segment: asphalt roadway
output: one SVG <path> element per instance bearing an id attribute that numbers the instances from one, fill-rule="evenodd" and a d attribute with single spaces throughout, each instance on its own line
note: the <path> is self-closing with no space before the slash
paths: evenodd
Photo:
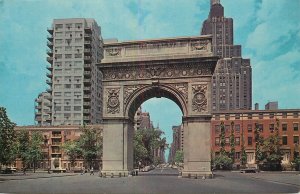
<path id="1" fill-rule="evenodd" d="M 67 173 L 57 174 L 52 174 L 40 173 L 23 175 L 19 174 L 0 176 L 0 193 L 126 193 L 130 194 L 135 193 L 176 193 L 180 194 L 187 193 L 299 193 L 300 189 L 300 177 L 299 173 L 280 172 L 272 173 L 265 172 L 255 173 L 250 173 L 242 174 L 238 172 L 215 172 L 215 179 L 196 179 L 178 178 L 178 173 L 176 169 L 168 169 L 158 169 L 148 172 L 141 173 L 137 176 L 122 178 L 101 178 L 96 175 L 83 174 L 85 175 Z"/>

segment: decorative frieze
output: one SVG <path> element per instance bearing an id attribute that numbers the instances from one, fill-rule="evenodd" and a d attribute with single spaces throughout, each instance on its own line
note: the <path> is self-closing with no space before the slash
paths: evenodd
<path id="1" fill-rule="evenodd" d="M 200 84 L 196 85 L 192 85 L 193 96 L 192 101 L 192 110 L 199 113 L 207 111 L 207 99 L 206 95 L 207 91 L 207 85 L 205 84 Z"/>
<path id="2" fill-rule="evenodd" d="M 107 103 L 107 113 L 114 114 L 119 113 L 120 111 L 120 99 L 119 101 L 120 88 L 111 88 L 107 89 L 107 94 L 108 98 Z"/>
<path id="3" fill-rule="evenodd" d="M 108 70 L 103 70 L 103 79 L 106 80 L 133 80 L 140 79 L 163 78 L 171 78 L 175 77 L 177 78 L 192 77 L 206 75 L 210 75 L 213 73 L 210 64 L 197 64 L 190 63 L 190 64 L 167 65 L 149 66 L 151 67 L 147 66 L 148 67 L 141 65 L 140 67 L 136 66 L 130 67 L 120 67 Z"/>

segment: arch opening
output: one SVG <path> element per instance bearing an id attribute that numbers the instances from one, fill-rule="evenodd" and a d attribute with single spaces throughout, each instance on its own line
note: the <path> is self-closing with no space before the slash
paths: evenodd
<path id="1" fill-rule="evenodd" d="M 172 88 L 166 85 L 160 85 L 158 86 L 150 86 L 142 88 L 139 90 L 134 94 L 132 96 L 127 105 L 125 109 L 125 116 L 131 119 L 132 120 L 133 119 L 136 112 L 141 105 L 148 100 L 152 98 L 161 98 L 163 97 L 168 99 L 176 103 L 180 109 L 184 117 L 187 113 L 187 108 L 184 100 L 182 96 L 176 91 Z"/>

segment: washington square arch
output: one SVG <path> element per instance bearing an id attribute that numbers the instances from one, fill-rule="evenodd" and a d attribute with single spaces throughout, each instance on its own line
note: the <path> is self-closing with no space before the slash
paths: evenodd
<path id="1" fill-rule="evenodd" d="M 107 175 L 126 176 L 133 170 L 133 151 L 134 117 L 135 113 L 142 103 L 151 98 L 158 97 L 165 97 L 175 102 L 181 110 L 183 115 L 182 120 L 184 131 L 184 168 L 182 172 L 182 177 L 203 176 L 211 177 L 210 133 L 211 107 L 210 99 L 211 91 L 211 80 L 218 58 L 213 55 L 211 46 L 212 36 L 196 36 L 194 37 L 185 37 L 106 43 L 104 46 L 104 58 L 98 66 L 103 75 L 103 164 L 102 173 L 106 173 Z"/>

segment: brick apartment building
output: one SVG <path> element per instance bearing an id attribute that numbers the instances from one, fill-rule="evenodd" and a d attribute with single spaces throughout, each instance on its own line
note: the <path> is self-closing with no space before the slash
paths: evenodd
<path id="1" fill-rule="evenodd" d="M 222 112 L 214 113 L 211 122 L 211 135 L 212 151 L 214 155 L 219 153 L 220 149 L 220 137 L 221 131 L 220 126 L 221 122 L 224 122 L 225 128 L 225 133 L 226 151 L 230 151 L 230 142 L 229 140 L 231 128 L 231 122 L 234 122 L 235 148 L 236 153 L 235 156 L 235 162 L 238 163 L 240 162 L 241 153 L 242 137 L 242 131 L 244 135 L 244 143 L 247 155 L 247 164 L 250 166 L 255 164 L 255 141 L 254 136 L 255 126 L 256 122 L 259 126 L 262 136 L 265 138 L 269 137 L 274 130 L 276 123 L 276 119 L 280 120 L 279 121 L 279 135 L 281 138 L 281 148 L 284 153 L 283 157 L 282 164 L 289 164 L 293 159 L 293 155 L 294 151 L 299 152 L 299 137 L 300 113 L 300 109 L 278 109 L 274 110 L 246 110 L 226 111 Z"/>
<path id="2" fill-rule="evenodd" d="M 30 134 L 35 131 L 41 132 L 43 137 L 43 144 L 40 146 L 42 147 L 43 159 L 37 164 L 37 168 L 42 169 L 46 169 L 50 168 L 51 170 L 55 169 L 53 161 L 57 158 L 59 161 L 59 167 L 55 168 L 65 172 L 66 169 L 71 169 L 71 164 L 69 160 L 68 155 L 63 152 L 62 146 L 65 142 L 70 141 L 78 140 L 82 132 L 81 126 L 77 125 L 71 125 L 67 126 L 24 126 L 15 128 L 16 131 L 27 130 Z M 75 163 L 74 169 L 80 169 L 84 166 L 84 162 L 82 158 L 78 158 Z M 17 159 L 14 165 L 17 169 L 22 169 L 22 162 Z M 102 125 L 91 125 L 86 127 L 91 127 L 97 129 L 102 129 Z M 95 163 L 101 165 L 101 160 Z M 100 167 L 97 165 L 93 168 L 97 169 Z"/>

